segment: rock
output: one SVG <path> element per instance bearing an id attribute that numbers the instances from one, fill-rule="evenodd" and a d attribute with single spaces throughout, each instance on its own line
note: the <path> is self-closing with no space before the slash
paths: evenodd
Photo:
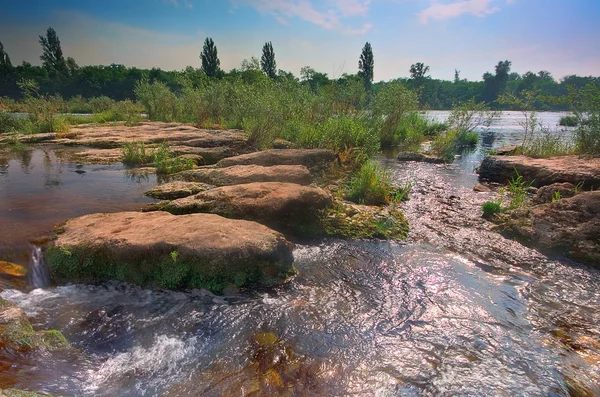
<path id="1" fill-rule="evenodd" d="M 491 190 L 489 187 L 479 183 L 473 187 L 473 191 L 478 192 L 490 192 Z"/>
<path id="2" fill-rule="evenodd" d="M 37 350 L 54 351 L 70 348 L 69 344 L 61 333 L 55 330 L 41 331 L 34 331 L 24 312 L 18 306 L 11 302 L 0 298 L 0 355 L 7 355 L 11 356 L 14 353 L 22 353 Z"/>
<path id="3" fill-rule="evenodd" d="M 211 188 L 209 185 L 197 182 L 189 182 L 175 181 L 160 185 L 144 193 L 144 195 L 157 199 L 172 200 L 193 195 Z"/>
<path id="4" fill-rule="evenodd" d="M 200 156 L 202 159 L 202 163 L 198 162 L 198 165 L 210 165 L 215 164 L 220 160 L 227 157 L 236 156 L 247 152 L 247 150 L 241 147 L 233 148 L 225 146 L 217 147 L 196 147 L 180 145 L 174 145 L 169 147 L 175 154 L 180 155 L 192 154 Z"/>
<path id="5" fill-rule="evenodd" d="M 494 153 L 495 151 L 495 155 L 502 156 L 510 156 L 515 154 L 522 147 L 519 145 L 511 145 L 507 146 L 503 146 L 499 148 L 493 150 Z"/>
<path id="6" fill-rule="evenodd" d="M 22 266 L 9 262 L 4 261 L 0 261 L 0 277 L 6 277 L 11 278 L 15 277 L 19 278 L 27 276 L 27 270 Z"/>
<path id="7" fill-rule="evenodd" d="M 228 219 L 214 214 L 196 214 L 176 216 L 161 211 L 148 213 L 126 212 L 107 214 L 92 214 L 72 219 L 66 222 L 54 243 L 46 252 L 51 275 L 59 282 L 77 282 L 90 283 L 107 280 L 118 280 L 140 285 L 171 289 L 205 288 L 219 293 L 230 284 L 237 286 L 271 286 L 285 281 L 293 272 L 292 245 L 281 234 L 255 222 Z"/>
<path id="8" fill-rule="evenodd" d="M 577 194 L 573 197 L 535 206 L 525 210 L 512 211 L 500 217 L 504 228 L 540 248 L 544 250 L 560 250 L 575 259 L 595 265 L 600 265 L 600 191 L 588 191 Z"/>
<path id="9" fill-rule="evenodd" d="M 302 185 L 308 185 L 312 183 L 312 177 L 309 171 L 305 166 L 299 165 L 281 165 L 268 167 L 255 165 L 239 165 L 222 168 L 208 168 L 185 171 L 179 174 L 183 179 L 188 180 L 208 183 L 217 186 L 224 186 L 251 183 L 254 182 L 285 182 L 294 183 Z"/>
<path id="10" fill-rule="evenodd" d="M 290 183 L 272 182 L 257 182 L 245 184 L 220 187 L 191 196 L 173 201 L 164 205 L 164 210 L 177 214 L 185 214 L 201 212 L 218 214 L 230 218 L 234 218 L 254 220 L 279 229 L 295 228 L 300 225 L 305 225 L 314 221 L 319 211 L 328 207 L 332 204 L 332 198 L 327 192 L 319 188 Z"/>
<path id="11" fill-rule="evenodd" d="M 11 388 L 9 389 L 0 389 L 0 397 L 48 397 L 50 396 L 46 394 L 42 394 L 34 392 Z"/>
<path id="12" fill-rule="evenodd" d="M 337 155 L 332 151 L 324 149 L 271 149 L 267 150 L 223 159 L 217 163 L 217 167 L 228 167 L 236 165 L 259 165 L 264 166 L 287 165 L 303 165 L 309 168 L 319 168 L 327 166 L 337 160 Z"/>
<path id="13" fill-rule="evenodd" d="M 515 169 L 523 176 L 523 180 L 527 182 L 533 181 L 533 186 L 538 187 L 560 182 L 569 182 L 575 185 L 582 183 L 585 189 L 600 186 L 600 158 L 585 159 L 574 156 L 564 156 L 545 159 L 538 159 L 522 156 L 485 156 L 479 168 L 479 178 L 486 181 L 505 183 L 516 176 Z"/>
<path id="14" fill-rule="evenodd" d="M 538 189 L 531 201 L 533 205 L 534 204 L 540 204 L 552 202 L 558 191 L 559 199 L 573 197 L 576 191 L 576 186 L 570 183 L 566 182 L 564 183 L 556 183 L 549 185 L 543 186 Z"/>
<path id="15" fill-rule="evenodd" d="M 397 157 L 397 161 L 414 161 L 418 162 L 437 163 L 444 163 L 444 160 L 440 158 L 423 154 L 418 152 L 400 152 Z"/>

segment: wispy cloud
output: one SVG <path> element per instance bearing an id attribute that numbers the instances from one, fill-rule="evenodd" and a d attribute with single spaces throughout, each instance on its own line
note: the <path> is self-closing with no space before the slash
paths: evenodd
<path id="1" fill-rule="evenodd" d="M 430 19 L 437 20 L 443 20 L 456 17 L 467 14 L 479 17 L 484 17 L 500 10 L 500 8 L 496 6 L 492 6 L 493 0 L 460 0 L 447 3 L 442 3 L 438 0 L 434 0 L 432 4 L 427 8 L 419 13 L 418 16 L 421 23 L 426 24 Z M 507 3 L 511 4 L 515 0 L 507 0 Z"/>
<path id="2" fill-rule="evenodd" d="M 164 3 L 171 6 L 178 7 L 183 6 L 189 9 L 190 9 L 193 7 L 191 2 L 189 1 L 191 0 L 163 0 Z"/>
<path id="3" fill-rule="evenodd" d="M 344 25 L 342 18 L 349 17 L 359 16 L 367 14 L 369 5 L 371 0 L 334 0 L 329 2 L 329 6 L 324 8 L 314 6 L 320 2 L 314 2 L 310 0 L 230 0 L 235 7 L 242 5 L 253 7 L 261 13 L 273 16 L 277 21 L 283 24 L 288 24 L 289 19 L 296 18 L 315 24 L 329 30 L 338 30 L 348 34 L 360 34 L 365 33 L 372 28 L 372 24 L 364 24 L 362 28 L 356 29 L 350 28 Z"/>

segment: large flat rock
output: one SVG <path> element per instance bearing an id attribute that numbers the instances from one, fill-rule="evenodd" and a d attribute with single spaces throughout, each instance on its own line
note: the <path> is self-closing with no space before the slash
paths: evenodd
<path id="1" fill-rule="evenodd" d="M 50 269 L 53 276 L 58 282 L 95 282 L 114 279 L 146 286 L 152 286 L 171 289 L 204 288 L 217 292 L 230 285 L 241 286 L 270 286 L 282 282 L 293 273 L 293 245 L 279 233 L 255 222 L 229 219 L 213 214 L 195 214 L 176 216 L 160 211 L 147 213 L 127 212 L 108 214 L 92 214 L 69 220 L 63 226 L 53 246 L 48 249 L 47 254 Z"/>
<path id="2" fill-rule="evenodd" d="M 525 240 L 542 249 L 549 250 L 558 250 L 576 259 L 598 266 L 600 265 L 600 191 L 589 191 L 580 193 L 572 197 L 558 200 L 552 203 L 541 204 L 524 210 L 517 210 L 502 215 L 503 226 Z"/>
<path id="3" fill-rule="evenodd" d="M 268 167 L 256 165 L 239 165 L 223 168 L 207 168 L 184 171 L 179 174 L 184 180 L 208 183 L 217 186 L 225 186 L 258 182 L 286 182 L 304 185 L 308 185 L 312 183 L 312 177 L 308 169 L 302 165 L 286 165 L 268 166 Z"/>
<path id="4" fill-rule="evenodd" d="M 167 211 L 177 214 L 196 213 L 215 213 L 229 218 L 248 219 L 257 221 L 278 229 L 311 222 L 317 215 L 319 211 L 332 205 L 332 198 L 329 193 L 320 188 L 290 183 L 272 182 L 257 182 L 246 184 L 220 187 L 170 202 L 163 207 Z"/>
<path id="5" fill-rule="evenodd" d="M 326 166 L 337 160 L 337 155 L 332 151 L 324 149 L 272 149 L 226 158 L 217 163 L 217 167 L 228 167 L 236 165 L 259 165 L 264 166 L 287 165 L 303 165 L 309 168 L 320 167 Z"/>
<path id="6" fill-rule="evenodd" d="M 192 182 L 174 181 L 159 185 L 144 193 L 146 196 L 157 199 L 170 200 L 186 197 L 196 194 L 203 191 L 209 190 L 211 186 L 198 182 Z"/>
<path id="7" fill-rule="evenodd" d="M 600 158 L 580 158 L 576 156 L 564 156 L 545 159 L 536 159 L 524 156 L 486 156 L 479 167 L 479 178 L 488 181 L 504 183 L 515 177 L 515 168 L 523 178 L 527 182 L 533 181 L 533 186 L 539 187 L 555 183 L 568 182 L 575 185 L 582 183 L 586 188 L 600 187 Z"/>

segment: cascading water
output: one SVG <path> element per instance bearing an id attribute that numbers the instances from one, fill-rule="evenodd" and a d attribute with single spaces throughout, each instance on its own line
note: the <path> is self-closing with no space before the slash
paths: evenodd
<path id="1" fill-rule="evenodd" d="M 29 277 L 28 275 L 30 285 L 34 288 L 45 288 L 50 285 L 49 272 L 47 267 L 45 263 L 41 247 L 30 243 Z"/>

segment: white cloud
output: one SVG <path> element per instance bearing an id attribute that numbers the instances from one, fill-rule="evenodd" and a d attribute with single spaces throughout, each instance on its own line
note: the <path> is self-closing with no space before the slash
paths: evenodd
<path id="1" fill-rule="evenodd" d="M 191 2 L 189 1 L 191 0 L 163 0 L 164 3 L 175 7 L 179 7 L 182 5 L 187 8 L 190 9 L 193 7 Z"/>
<path id="2" fill-rule="evenodd" d="M 362 16 L 366 14 L 371 0 L 332 0 L 327 7 L 316 7 L 316 3 L 310 0 L 230 0 L 234 6 L 246 5 L 254 8 L 263 14 L 272 15 L 279 23 L 287 25 L 290 18 L 298 18 L 322 27 L 329 30 L 338 30 L 348 34 L 360 34 L 365 33 L 372 27 L 369 23 L 358 29 L 345 26 L 342 20 L 347 17 Z"/>
<path id="3" fill-rule="evenodd" d="M 447 3 L 442 3 L 438 0 L 434 0 L 432 4 L 427 8 L 419 13 L 418 16 L 421 23 L 426 24 L 430 19 L 437 20 L 443 20 L 460 16 L 465 14 L 469 14 L 478 17 L 484 17 L 500 10 L 500 8 L 495 6 L 491 6 L 492 0 L 460 0 Z M 508 0 L 509 3 L 514 0 Z"/>

